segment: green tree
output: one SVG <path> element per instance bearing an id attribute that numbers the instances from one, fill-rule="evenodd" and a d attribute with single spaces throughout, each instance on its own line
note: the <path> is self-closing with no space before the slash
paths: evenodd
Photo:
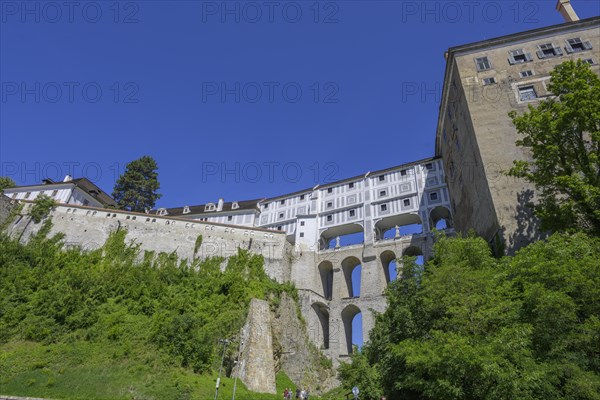
<path id="1" fill-rule="evenodd" d="M 156 202 L 162 195 L 157 192 L 160 187 L 157 170 L 158 166 L 153 158 L 149 156 L 144 156 L 127 164 L 124 174 L 120 176 L 116 183 L 112 194 L 119 207 L 130 211 L 143 212 L 146 208 L 150 209 L 154 207 Z"/>
<path id="2" fill-rule="evenodd" d="M 524 137 L 515 143 L 531 151 L 532 160 L 516 160 L 508 175 L 524 178 L 535 185 L 539 201 L 534 207 L 536 215 L 541 219 L 542 228 L 555 231 L 570 230 L 582 230 L 596 235 L 600 235 L 600 78 L 581 60 L 576 61 L 567 61 L 557 66 L 551 73 L 551 80 L 548 87 L 553 97 L 541 101 L 537 107 L 529 106 L 529 110 L 520 116 L 514 111 L 509 114 L 517 130 Z"/>
<path id="3" fill-rule="evenodd" d="M 355 386 L 359 388 L 360 393 L 359 398 L 365 400 L 379 400 L 382 394 L 379 372 L 377 368 L 369 364 L 367 356 L 355 346 L 351 356 L 352 364 L 342 362 L 339 368 L 339 376 L 343 383 L 344 388 L 349 392 Z"/>
<path id="4" fill-rule="evenodd" d="M 56 204 L 55 200 L 50 197 L 43 194 L 36 197 L 29 213 L 35 223 L 39 223 L 44 218 L 48 215 L 51 210 Z"/>
<path id="5" fill-rule="evenodd" d="M 5 189 L 14 187 L 17 185 L 16 184 L 11 178 L 7 177 L 0 176 L 0 192 Z"/>
<path id="6" fill-rule="evenodd" d="M 485 240 L 477 238 L 440 238 L 434 248 L 435 257 L 420 274 L 411 260 L 404 260 L 401 278 L 389 286 L 387 293 L 389 307 L 383 314 L 378 315 L 368 343 L 363 346 L 363 354 L 356 356 L 358 362 L 343 366 L 339 376 L 346 387 L 368 376 L 370 381 L 377 382 L 388 399 L 418 400 L 537 399 L 600 400 L 600 263 L 600 239 L 579 233 L 574 235 L 558 234 L 522 249 L 516 256 L 494 259 Z"/>

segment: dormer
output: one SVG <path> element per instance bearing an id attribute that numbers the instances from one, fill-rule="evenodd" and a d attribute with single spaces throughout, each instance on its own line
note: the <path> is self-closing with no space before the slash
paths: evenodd
<path id="1" fill-rule="evenodd" d="M 189 206 L 184 206 L 183 210 L 183 214 L 189 214 L 191 211 Z"/>
<path id="2" fill-rule="evenodd" d="M 239 205 L 237 201 L 234 201 L 232 204 L 231 209 L 234 210 L 239 208 Z"/>
<path id="3" fill-rule="evenodd" d="M 214 203 L 207 203 L 205 206 L 204 212 L 205 211 L 215 211 L 216 209 L 216 204 Z"/>
<path id="4" fill-rule="evenodd" d="M 159 208 L 157 211 L 157 215 L 161 216 L 165 216 L 168 215 L 168 212 L 166 208 Z"/>

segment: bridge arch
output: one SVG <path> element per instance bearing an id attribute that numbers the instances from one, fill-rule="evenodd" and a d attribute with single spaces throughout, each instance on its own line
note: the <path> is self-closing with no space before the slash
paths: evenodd
<path id="1" fill-rule="evenodd" d="M 421 248 L 417 246 L 414 245 L 410 245 L 403 250 L 402 255 L 405 256 L 417 257 L 418 256 L 423 256 L 423 252 Z"/>
<path id="2" fill-rule="evenodd" d="M 422 221 L 419 215 L 415 213 L 406 213 L 404 214 L 395 215 L 383 218 L 375 224 L 375 236 L 376 240 L 391 239 L 395 237 L 422 233 L 423 231 Z M 397 226 L 399 230 L 395 230 Z"/>
<path id="3" fill-rule="evenodd" d="M 342 346 L 341 351 L 347 351 L 347 354 L 351 354 L 353 350 L 353 322 L 359 313 L 362 315 L 361 311 L 355 304 L 350 304 L 343 309 L 341 314 L 344 332 L 344 334 L 342 337 Z M 362 323 L 360 327 L 360 333 L 362 337 Z"/>
<path id="4" fill-rule="evenodd" d="M 324 303 L 320 302 L 314 302 L 311 307 L 316 318 L 315 324 L 313 324 L 314 328 L 315 342 L 318 343 L 321 348 L 325 349 L 329 349 L 330 344 L 329 317 L 329 309 Z"/>
<path id="5" fill-rule="evenodd" d="M 321 250 L 338 247 L 337 239 L 339 236 L 339 246 L 341 247 L 353 244 L 364 243 L 364 229 L 362 225 L 357 223 L 351 223 L 331 227 L 325 230 L 321 233 L 319 241 Z"/>
<path id="6" fill-rule="evenodd" d="M 385 282 L 383 282 L 385 285 L 389 284 L 397 272 L 396 254 L 390 250 L 386 250 L 380 254 L 380 258 L 381 264 L 383 271 L 383 275 L 385 279 Z M 394 271 L 391 271 L 393 267 Z"/>
<path id="7" fill-rule="evenodd" d="M 331 261 L 325 260 L 320 263 L 318 267 L 319 274 L 321 281 L 321 287 L 322 291 L 321 293 L 325 299 L 330 300 L 332 299 L 333 291 L 333 280 L 334 278 L 333 265 Z"/>
<path id="8" fill-rule="evenodd" d="M 442 206 L 437 206 L 430 211 L 430 222 L 432 229 L 435 228 L 439 230 L 450 228 L 453 228 L 453 224 L 452 217 L 450 210 L 446 207 Z"/>
<path id="9" fill-rule="evenodd" d="M 357 267 L 360 268 L 359 272 L 362 273 L 361 261 L 357 257 L 349 256 L 343 260 L 341 264 L 342 270 L 346 285 L 341 291 L 341 297 L 356 297 L 360 296 L 360 285 L 361 281 L 359 277 L 359 284 L 357 288 L 353 283 L 352 275 Z"/>

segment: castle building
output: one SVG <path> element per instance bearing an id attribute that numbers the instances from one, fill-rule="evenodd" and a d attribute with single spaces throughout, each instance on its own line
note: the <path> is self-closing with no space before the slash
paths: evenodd
<path id="1" fill-rule="evenodd" d="M 440 158 L 430 158 L 381 170 L 280 196 L 255 200 L 225 202 L 220 198 L 218 202 L 200 205 L 158 209 L 152 212 L 162 216 L 174 216 L 203 221 L 277 230 L 285 232 L 290 243 L 307 250 L 323 250 L 333 247 L 341 247 L 343 236 L 359 234 L 358 242 L 372 244 L 390 237 L 408 234 L 407 226 L 411 233 L 427 233 L 437 226 L 446 229 L 452 227 L 449 195 L 446 184 L 442 162 Z"/>
<path id="2" fill-rule="evenodd" d="M 117 207 L 117 203 L 105 192 L 87 178 L 80 178 L 74 179 L 68 174 L 62 182 L 55 182 L 50 179 L 44 179 L 41 184 L 15 187 L 4 189 L 4 195 L 12 199 L 19 200 L 28 200 L 32 201 L 41 195 L 46 195 L 54 199 L 57 203 L 79 205 L 95 207 Z"/>
<path id="3" fill-rule="evenodd" d="M 314 343 L 337 364 L 352 352 L 353 320 L 361 312 L 363 341 L 367 341 L 375 320 L 374 312 L 383 312 L 387 306 L 384 292 L 390 281 L 396 259 L 405 255 L 431 257 L 435 229 L 449 233 L 475 231 L 499 250 L 505 245 L 510 253 L 535 238 L 539 231 L 527 205 L 534 200 L 532 188 L 521 181 L 504 175 L 515 160 L 528 158 L 530 154 L 515 145 L 518 135 L 508 115 L 509 111 L 523 112 L 549 95 L 548 85 L 552 68 L 566 60 L 580 59 L 590 64 L 593 71 L 600 74 L 600 17 L 579 20 L 567 0 L 559 0 L 557 8 L 567 19 L 566 23 L 450 48 L 445 56 L 447 61 L 433 157 L 270 198 L 228 202 L 221 199 L 214 203 L 154 210 L 144 214 L 113 210 L 98 210 L 83 206 L 104 207 L 115 205 L 108 195 L 84 178 L 4 190 L 7 196 L 20 200 L 32 200 L 40 193 L 46 193 L 65 205 L 57 207 L 55 229 L 66 233 L 67 240 L 101 242 L 114 226 L 129 228 L 134 240 L 147 250 L 177 253 L 180 257 L 194 259 L 234 252 L 241 248 L 264 254 L 267 274 L 280 281 L 292 281 L 299 292 L 301 310 Z M 360 266 L 360 288 L 352 276 Z M 205 235 L 198 247 L 198 235 Z M 31 224 L 23 224 L 25 229 L 33 229 Z"/>
<path id="4" fill-rule="evenodd" d="M 455 228 L 463 233 L 473 229 L 501 251 L 503 247 L 511 252 L 527 244 L 539 234 L 536 221 L 531 215 L 529 204 L 534 200 L 533 188 L 521 180 L 507 176 L 505 172 L 513 166 L 513 160 L 530 158 L 527 151 L 514 145 L 519 136 L 508 115 L 513 110 L 520 114 L 551 95 L 548 90 L 551 72 L 555 66 L 567 60 L 582 60 L 590 65 L 593 71 L 600 74 L 600 17 L 578 20 L 568 0 L 558 0 L 557 9 L 568 19 L 565 23 L 450 48 L 446 54 L 447 61 L 436 136 L 436 155 L 443 159 L 451 202 Z"/>

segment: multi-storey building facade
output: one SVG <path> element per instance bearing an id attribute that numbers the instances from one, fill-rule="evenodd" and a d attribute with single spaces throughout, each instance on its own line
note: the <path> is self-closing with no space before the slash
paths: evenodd
<path id="1" fill-rule="evenodd" d="M 505 173 L 516 160 L 529 158 L 527 151 L 514 145 L 519 136 L 508 115 L 509 111 L 524 113 L 529 105 L 534 105 L 551 95 L 548 89 L 550 73 L 555 66 L 567 60 L 584 60 L 594 72 L 600 73 L 600 17 L 578 20 L 568 1 L 560 0 L 557 7 L 572 21 L 561 24 L 451 48 L 446 53 L 447 62 L 436 139 L 436 155 L 443 159 L 449 188 L 455 226 L 458 231 L 474 230 L 495 245 L 502 244 L 511 252 L 531 241 L 539 232 L 528 205 L 534 200 L 532 188 L 523 181 L 509 177 Z"/>
<path id="2" fill-rule="evenodd" d="M 57 203 L 79 205 L 95 207 L 116 207 L 117 203 L 106 193 L 91 181 L 86 178 L 81 178 L 73 179 L 71 176 L 67 175 L 62 182 L 55 182 L 50 179 L 45 179 L 41 184 L 8 188 L 3 190 L 4 194 L 8 197 L 15 200 L 28 200 L 32 201 L 41 195 L 46 195 L 54 199 Z"/>
<path id="3" fill-rule="evenodd" d="M 504 174 L 515 160 L 529 158 L 527 152 L 515 145 L 518 135 L 508 115 L 510 111 L 522 112 L 547 96 L 551 69 L 566 60 L 581 59 L 600 75 L 600 17 L 579 21 L 567 0 L 558 0 L 559 10 L 569 19 L 567 23 L 449 48 L 437 129 L 435 157 L 389 168 L 271 198 L 230 202 L 220 201 L 201 205 L 159 209 L 141 217 L 123 212 L 102 212 L 66 207 L 60 217 L 68 231 L 75 211 L 92 219 L 102 214 L 105 226 L 109 220 L 131 225 L 141 240 L 151 240 L 156 226 L 162 225 L 163 235 L 179 234 L 179 239 L 159 240 L 170 251 L 189 249 L 196 257 L 195 237 L 185 230 L 203 232 L 213 248 L 228 244 L 252 251 L 270 249 L 270 240 L 277 244 L 277 262 L 270 263 L 268 272 L 276 279 L 293 281 L 300 292 L 301 309 L 316 344 L 337 363 L 352 351 L 352 320 L 362 312 L 362 334 L 365 342 L 374 323 L 373 311 L 384 312 L 387 303 L 383 293 L 390 280 L 394 261 L 404 255 L 431 256 L 434 228 L 465 233 L 473 229 L 495 245 L 505 242 L 509 251 L 524 245 L 539 232 L 526 204 L 532 201 L 532 187 Z M 88 184 L 81 194 L 80 179 L 60 183 L 8 189 L 4 193 L 16 199 L 33 200 L 32 193 L 48 192 L 61 203 L 86 205 L 84 197 L 92 207 L 113 205 Z M 356 287 L 353 274 L 360 266 L 360 287 Z M 107 229 L 104 225 L 98 230 L 103 235 Z"/>
<path id="4" fill-rule="evenodd" d="M 450 200 L 445 181 L 443 165 L 439 158 L 432 158 L 377 171 L 281 196 L 256 200 L 225 202 L 221 199 L 215 203 L 164 209 L 159 209 L 154 213 L 164 216 L 175 216 L 210 222 L 266 228 L 285 232 L 290 242 L 304 249 L 322 250 L 343 245 L 342 241 L 336 239 L 348 235 L 362 233 L 362 242 L 371 244 L 384 239 L 385 233 L 393 229 L 393 236 L 404 235 L 404 227 L 409 226 L 424 233 L 430 232 L 441 219 L 445 221 L 444 229 L 451 226 Z"/>

